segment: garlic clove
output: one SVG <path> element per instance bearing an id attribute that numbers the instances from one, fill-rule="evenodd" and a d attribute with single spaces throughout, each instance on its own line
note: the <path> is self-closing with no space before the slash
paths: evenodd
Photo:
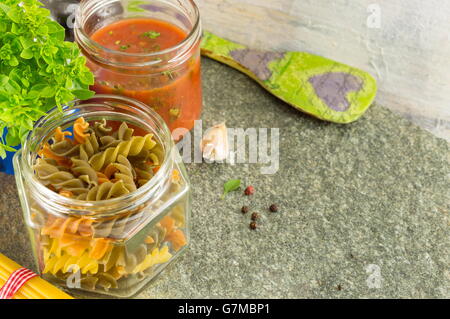
<path id="1" fill-rule="evenodd" d="M 200 144 L 200 148 L 202 152 L 204 158 L 211 161 L 220 161 L 225 160 L 228 156 L 229 151 L 228 134 L 227 128 L 225 123 L 220 123 L 210 128 L 206 131 Z"/>

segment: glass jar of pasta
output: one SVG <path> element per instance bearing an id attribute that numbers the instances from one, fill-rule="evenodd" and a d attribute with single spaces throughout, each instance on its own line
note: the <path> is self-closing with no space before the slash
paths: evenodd
<path id="1" fill-rule="evenodd" d="M 98 95 L 89 100 L 75 102 L 69 106 L 65 106 L 62 113 L 56 108 L 39 120 L 14 159 L 17 186 L 38 269 L 44 278 L 65 288 L 123 297 L 131 297 L 186 249 L 189 239 L 190 187 L 184 166 L 165 123 L 155 112 L 140 102 L 124 97 Z"/>

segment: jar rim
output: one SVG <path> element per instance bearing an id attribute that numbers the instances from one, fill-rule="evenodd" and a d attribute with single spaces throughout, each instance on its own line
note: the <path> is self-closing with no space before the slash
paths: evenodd
<path id="1" fill-rule="evenodd" d="M 20 172 L 31 187 L 35 189 L 43 198 L 48 200 L 47 204 L 55 211 L 62 214 L 94 216 L 100 214 L 102 217 L 106 215 L 114 215 L 115 212 L 122 211 L 132 204 L 134 206 L 138 206 L 144 202 L 148 202 L 148 198 L 152 196 L 164 186 L 164 177 L 172 170 L 171 160 L 174 144 L 169 130 L 167 126 L 160 116 L 153 110 L 142 102 L 127 97 L 112 95 L 95 95 L 87 100 L 74 100 L 72 105 L 64 105 L 62 114 L 59 107 L 55 107 L 49 111 L 36 122 L 32 131 L 29 132 L 21 151 L 16 153 L 15 157 L 22 157 L 17 161 L 21 168 Z M 54 128 L 41 129 L 40 125 L 57 117 L 59 117 L 63 114 L 73 112 L 78 109 L 88 106 L 87 101 L 99 99 L 112 100 L 124 103 L 125 101 L 127 107 L 131 107 L 139 112 L 143 116 L 148 113 L 162 132 L 161 136 L 156 136 L 160 141 L 164 148 L 164 158 L 159 170 L 155 174 L 148 182 L 134 191 L 116 198 L 98 201 L 88 201 L 69 198 L 61 195 L 48 188 L 39 181 L 33 169 L 33 158 L 36 158 L 37 153 L 30 150 L 30 143 L 36 131 L 41 131 L 41 135 L 47 136 Z M 103 209 L 96 209 L 100 202 L 101 208 L 108 207 L 108 211 L 103 211 Z M 70 205 L 70 212 L 66 211 Z"/>
<path id="2" fill-rule="evenodd" d="M 118 66 L 133 66 L 138 67 L 159 65 L 162 61 L 162 59 L 154 59 L 162 56 L 167 55 L 183 48 L 188 47 L 185 51 L 189 50 L 191 42 L 196 43 L 201 36 L 201 24 L 199 8 L 193 0 L 187 0 L 191 5 L 194 10 L 195 18 L 195 22 L 192 28 L 186 37 L 182 41 L 175 45 L 160 51 L 145 53 L 131 53 L 107 48 L 98 42 L 91 39 L 91 37 L 85 32 L 82 18 L 83 6 L 87 4 L 89 0 L 82 0 L 76 14 L 75 20 L 76 20 L 74 31 L 75 41 L 85 50 L 93 52 L 92 47 L 108 54 L 112 54 L 123 57 L 148 58 L 148 62 L 132 63 L 114 62 L 105 59 L 101 59 L 103 63 Z"/>

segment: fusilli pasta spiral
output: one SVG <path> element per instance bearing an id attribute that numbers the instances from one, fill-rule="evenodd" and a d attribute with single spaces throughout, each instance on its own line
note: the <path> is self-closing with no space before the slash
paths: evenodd
<path id="1" fill-rule="evenodd" d="M 89 136 L 85 138 L 85 143 L 81 144 L 80 149 L 80 153 L 79 155 L 80 159 L 85 160 L 83 161 L 88 161 L 91 156 L 98 152 L 99 148 L 99 144 L 95 132 L 92 132 Z"/>
<path id="2" fill-rule="evenodd" d="M 99 122 L 100 121 L 95 122 L 94 125 L 93 131 L 95 132 L 96 136 L 100 137 L 100 138 L 104 136 L 109 135 L 112 133 L 112 127 L 107 126 L 107 123 L 105 119 L 101 119 L 103 120 Z"/>
<path id="3" fill-rule="evenodd" d="M 45 262 L 45 267 L 43 271 L 44 274 L 49 273 L 55 275 L 59 272 L 67 273 L 70 272 L 76 272 L 73 270 L 80 270 L 82 274 L 88 274 L 86 273 L 94 274 L 98 273 L 99 265 L 97 261 L 89 257 L 87 253 L 85 253 L 80 257 L 71 256 L 68 254 L 63 254 L 60 256 L 53 256 L 48 258 Z"/>
<path id="4" fill-rule="evenodd" d="M 98 177 L 97 173 L 89 164 L 89 163 L 83 160 L 72 158 L 72 167 L 71 169 L 74 174 L 81 180 L 85 182 L 85 183 L 89 185 L 89 187 L 98 185 Z"/>
<path id="5" fill-rule="evenodd" d="M 120 154 L 125 157 L 138 155 L 142 150 L 150 150 L 157 144 L 153 139 L 153 134 L 148 134 L 144 137 L 138 136 L 134 136 L 129 140 L 120 142 L 116 147 L 111 147 L 102 152 L 96 154 L 90 158 L 89 163 L 95 170 L 100 171 L 110 163 L 114 163 L 117 159 Z"/>
<path id="6" fill-rule="evenodd" d="M 89 123 L 86 122 L 82 116 L 75 121 L 73 128 L 75 141 L 80 144 L 84 144 L 85 140 L 89 135 L 89 133 L 87 133 L 89 127 Z"/>

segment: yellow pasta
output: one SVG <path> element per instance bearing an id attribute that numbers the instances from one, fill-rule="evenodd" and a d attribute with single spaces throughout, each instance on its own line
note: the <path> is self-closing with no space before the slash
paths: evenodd
<path id="1" fill-rule="evenodd" d="M 49 273 L 55 275 L 59 272 L 66 273 L 72 273 L 80 270 L 82 274 L 88 274 L 86 273 L 95 274 L 99 271 L 99 266 L 98 261 L 94 259 L 89 257 L 88 253 L 84 253 L 81 257 L 70 256 L 69 254 L 63 254 L 60 256 L 52 256 L 48 257 L 45 261 L 45 266 L 43 272 L 44 274 Z"/>
<path id="2" fill-rule="evenodd" d="M 18 291 L 13 297 L 15 299 L 72 299 L 72 297 L 62 291 L 39 277 L 36 277 L 31 279 L 23 286 Z M 20 268 L 20 265 L 11 260 L 4 255 L 0 254 L 0 286 L 3 286 L 4 284 L 13 272 Z"/>
<path id="3" fill-rule="evenodd" d="M 143 262 L 136 266 L 136 268 L 131 272 L 135 274 L 143 271 L 157 264 L 161 264 L 165 263 L 170 260 L 172 256 L 169 252 L 168 250 L 168 246 L 164 246 L 161 250 L 157 248 L 154 248 L 150 254 L 146 256 L 146 257 Z"/>

